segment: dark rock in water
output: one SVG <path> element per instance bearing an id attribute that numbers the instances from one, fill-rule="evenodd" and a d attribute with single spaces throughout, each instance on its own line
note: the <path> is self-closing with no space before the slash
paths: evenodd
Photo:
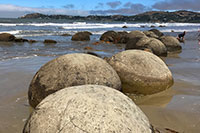
<path id="1" fill-rule="evenodd" d="M 92 33 L 88 31 L 83 31 L 83 33 L 90 35 L 92 35 Z"/>
<path id="2" fill-rule="evenodd" d="M 177 52 L 181 51 L 182 48 L 178 39 L 172 36 L 163 36 L 160 38 L 161 42 L 163 42 L 167 48 L 167 51 L 170 52 Z"/>
<path id="3" fill-rule="evenodd" d="M 34 40 L 28 40 L 29 43 L 36 43 L 38 41 Z"/>
<path id="4" fill-rule="evenodd" d="M 160 37 L 164 35 L 163 33 L 156 29 L 150 29 L 152 30 L 148 30 L 153 32 L 159 37 Z"/>
<path id="5" fill-rule="evenodd" d="M 70 34 L 66 33 L 64 34 L 60 35 L 62 36 L 72 36 Z"/>
<path id="6" fill-rule="evenodd" d="M 173 85 L 173 79 L 172 74 L 164 62 L 157 56 L 149 52 L 144 51 L 140 50 L 128 50 L 121 52 L 111 57 L 112 58 L 108 61 L 111 66 L 116 70 L 122 82 L 122 91 L 126 93 L 129 93 L 147 95 L 157 93 L 167 89 Z"/>
<path id="7" fill-rule="evenodd" d="M 59 57 L 47 63 L 43 66 L 40 69 L 35 75 L 32 80 L 30 84 L 28 94 L 29 102 L 32 107 L 36 107 L 38 103 L 39 103 L 48 95 L 53 93 L 66 87 L 82 85 L 88 84 L 92 84 L 108 86 L 116 89 L 119 90 L 121 89 L 121 82 L 119 77 L 116 72 L 107 62 L 102 59 L 92 55 L 79 53 L 75 53 L 77 54 L 67 54 Z"/>
<path id="8" fill-rule="evenodd" d="M 28 42 L 29 40 L 21 38 L 15 38 L 15 40 L 13 41 L 18 42 Z"/>
<path id="9" fill-rule="evenodd" d="M 127 26 L 123 26 L 122 28 L 129 28 Z"/>
<path id="10" fill-rule="evenodd" d="M 73 35 L 71 40 L 74 41 L 89 41 L 90 39 L 90 37 L 91 33 L 86 31 L 84 32 L 79 32 L 74 35 Z"/>
<path id="11" fill-rule="evenodd" d="M 53 44 L 58 43 L 54 40 L 51 40 L 48 39 L 44 40 L 44 43 L 47 44 Z"/>
<path id="12" fill-rule="evenodd" d="M 152 133 L 151 125 L 148 119 L 145 115 L 141 110 L 132 100 L 122 93 L 112 88 L 106 86 L 98 85 L 83 85 L 79 86 L 76 86 L 64 88 L 56 93 L 50 95 L 43 100 L 36 108 L 30 116 L 25 125 L 22 133 L 112 133 Z"/>
<path id="13" fill-rule="evenodd" d="M 11 41 L 15 41 L 15 36 L 11 34 L 7 33 L 1 33 L 0 36 L 0 41 L 10 42 Z"/>
<path id="14" fill-rule="evenodd" d="M 142 28 L 145 28 L 145 26 L 143 25 L 139 26 Z"/>
<path id="15" fill-rule="evenodd" d="M 164 25 L 159 25 L 159 27 L 167 27 Z"/>
<path id="16" fill-rule="evenodd" d="M 123 44 L 127 43 L 128 39 L 127 35 L 129 34 L 125 31 L 121 32 L 110 31 L 108 31 L 103 34 L 102 35 L 100 38 L 101 41 L 107 42 L 111 42 L 115 44 L 120 43 L 125 43 Z"/>
<path id="17" fill-rule="evenodd" d="M 117 32 L 113 31 L 108 31 L 104 33 L 103 33 L 100 38 L 101 41 L 109 42 L 113 42 L 114 43 L 116 39 L 116 36 L 119 34 Z"/>
<path id="18" fill-rule="evenodd" d="M 152 25 L 149 27 L 153 27 L 152 28 L 156 26 Z"/>

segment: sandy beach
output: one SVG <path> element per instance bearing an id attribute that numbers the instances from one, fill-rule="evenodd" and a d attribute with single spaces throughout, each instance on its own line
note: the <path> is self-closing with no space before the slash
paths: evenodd
<path id="1" fill-rule="evenodd" d="M 200 115 L 200 84 L 198 80 L 200 77 L 200 47 L 196 41 L 191 41 L 189 40 L 182 44 L 183 49 L 182 53 L 168 56 L 170 57 L 163 58 L 166 62 L 173 74 L 175 82 L 172 88 L 160 93 L 140 98 L 135 101 L 148 117 L 152 125 L 158 129 L 162 130 L 167 129 L 172 129 L 178 132 L 189 132 L 198 133 L 200 130 L 200 120 L 198 116 Z M 27 97 L 27 93 L 30 82 L 36 71 L 44 64 L 55 57 L 45 57 L 35 57 L 23 59 L 15 59 L 11 60 L 1 61 L 0 70 L 0 87 L 1 92 L 0 95 L 0 132 L 5 133 L 17 132 L 21 132 L 26 120 L 31 112 L 31 108 L 28 104 Z"/>

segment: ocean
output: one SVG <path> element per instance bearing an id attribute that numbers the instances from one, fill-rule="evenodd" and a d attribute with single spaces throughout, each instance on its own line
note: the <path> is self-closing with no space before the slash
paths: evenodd
<path id="1" fill-rule="evenodd" d="M 68 20 L 64 20 L 18 19 L 6 19 L 0 18 L 0 33 L 10 33 L 20 38 L 36 40 L 36 43 L 10 43 L 0 42 L 0 133 L 4 133 L 21 132 L 23 128 L 24 124 L 30 113 L 31 109 L 28 104 L 27 97 L 27 93 L 30 81 L 39 68 L 44 64 L 53 59 L 61 55 L 71 53 L 81 53 L 91 51 L 103 57 L 109 57 L 116 53 L 124 50 L 125 45 L 121 44 L 110 44 L 104 43 L 100 45 L 93 45 L 93 43 L 97 42 L 102 34 L 108 30 L 121 31 L 125 31 L 129 32 L 135 30 L 146 31 L 155 28 L 167 35 L 177 36 L 181 32 L 186 31 L 185 43 L 181 43 L 182 49 L 182 53 L 171 54 L 166 57 L 162 57 L 172 72 L 175 82 L 172 88 L 159 94 L 157 94 L 135 101 L 138 105 L 145 113 L 153 125 L 161 129 L 169 128 L 179 132 L 191 132 L 196 133 L 200 132 L 200 68 L 200 46 L 198 43 L 198 31 L 200 28 L 200 23 L 140 23 L 118 22 L 73 22 Z M 71 36 L 61 36 L 67 33 L 72 35 L 80 31 L 88 31 L 92 33 L 90 41 L 76 42 L 71 40 Z M 46 39 L 51 39 L 58 42 L 55 44 L 45 44 L 42 42 Z M 93 50 L 86 50 L 85 47 L 91 47 Z M 123 26 L 127 26 L 127 28 L 122 28 Z"/>

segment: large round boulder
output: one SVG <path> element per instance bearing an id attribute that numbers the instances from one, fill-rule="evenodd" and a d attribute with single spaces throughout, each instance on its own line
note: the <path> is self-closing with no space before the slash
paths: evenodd
<path id="1" fill-rule="evenodd" d="M 128 36 L 127 34 L 128 38 L 142 37 L 146 37 L 146 35 L 141 31 L 136 31 L 138 30 L 129 32 Z"/>
<path id="2" fill-rule="evenodd" d="M 159 38 L 154 32 L 150 31 L 143 31 L 144 34 L 148 37 L 154 38 L 158 39 Z"/>
<path id="3" fill-rule="evenodd" d="M 120 77 L 122 84 L 122 91 L 126 93 L 142 94 L 143 95 L 153 94 L 164 90 L 167 89 L 173 85 L 173 79 L 172 74 L 164 62 L 157 56 L 149 52 L 144 51 L 140 50 L 128 50 L 121 52 L 111 57 L 108 62 L 117 72 Z"/>
<path id="4" fill-rule="evenodd" d="M 178 40 L 178 39 L 172 36 L 163 36 L 160 38 L 161 42 L 163 42 L 167 48 L 168 51 L 170 52 L 181 51 L 182 48 L 179 41 Z"/>
<path id="5" fill-rule="evenodd" d="M 154 35 L 157 35 L 159 37 L 163 36 L 164 34 L 158 30 L 156 29 L 152 29 L 148 31 L 152 31 L 152 32 L 156 34 Z"/>
<path id="6" fill-rule="evenodd" d="M 81 86 L 68 87 L 46 97 L 36 108 L 27 121 L 24 127 L 23 133 L 85 133 L 83 132 L 92 133 L 150 133 L 152 132 L 150 124 L 147 117 L 145 115 L 134 103 L 132 100 L 120 92 L 111 88 L 105 86 L 93 85 L 83 85 Z"/>
<path id="7" fill-rule="evenodd" d="M 103 33 L 100 38 L 101 41 L 110 42 L 115 42 L 116 40 L 117 35 L 118 37 L 118 33 L 114 31 L 108 31 L 104 33 Z"/>
<path id="8" fill-rule="evenodd" d="M 115 43 L 119 43 L 126 44 L 128 40 L 128 36 L 127 38 L 128 33 L 125 31 L 121 32 L 116 32 L 118 33 L 116 39 L 115 38 Z"/>
<path id="9" fill-rule="evenodd" d="M 0 41 L 4 41 L 7 42 L 11 41 L 15 41 L 15 36 L 11 34 L 7 33 L 1 33 L 0 36 Z"/>
<path id="10" fill-rule="evenodd" d="M 152 51 L 155 55 L 162 56 L 167 56 L 167 49 L 165 45 L 159 40 L 154 38 L 149 38 L 149 40 L 145 45 L 152 50 Z"/>
<path id="11" fill-rule="evenodd" d="M 149 49 L 155 54 L 159 56 L 167 56 L 167 51 L 166 46 L 159 40 L 154 38 L 150 38 L 145 36 L 144 37 L 140 37 L 130 38 L 126 45 L 125 50 L 136 49 L 144 50 L 145 49 Z"/>
<path id="12" fill-rule="evenodd" d="M 144 44 L 146 44 L 151 40 L 147 37 L 145 36 L 143 37 L 137 37 L 129 38 L 129 39 L 126 45 L 125 50 L 134 49 L 142 49 L 140 50 L 147 48 L 148 48 L 148 46 Z"/>
<path id="13" fill-rule="evenodd" d="M 79 32 L 73 35 L 71 39 L 73 41 L 89 41 L 90 39 L 90 37 L 91 33 L 86 31 L 84 32 Z"/>
<path id="14" fill-rule="evenodd" d="M 37 104 L 48 95 L 66 87 L 73 86 L 88 84 L 92 84 L 103 85 L 111 87 L 120 90 L 121 88 L 121 82 L 119 77 L 116 72 L 107 62 L 100 58 L 92 55 L 86 54 L 77 53 L 75 54 L 69 54 L 61 56 L 43 65 L 35 75 L 32 80 L 29 87 L 28 96 L 29 102 L 32 107 L 36 107 Z"/>

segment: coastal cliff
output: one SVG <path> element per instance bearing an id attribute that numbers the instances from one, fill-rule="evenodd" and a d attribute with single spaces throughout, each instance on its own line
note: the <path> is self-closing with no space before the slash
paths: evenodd
<path id="1" fill-rule="evenodd" d="M 20 19 L 63 19 L 83 21 L 117 21 L 136 22 L 179 22 L 196 23 L 200 23 L 200 14 L 199 12 L 195 12 L 189 11 L 182 10 L 173 12 L 153 11 L 147 12 L 140 14 L 139 14 L 132 16 L 115 15 L 105 16 L 92 15 L 86 16 L 80 16 L 62 15 L 48 15 L 37 13 L 28 14 L 24 16 L 20 17 Z"/>

